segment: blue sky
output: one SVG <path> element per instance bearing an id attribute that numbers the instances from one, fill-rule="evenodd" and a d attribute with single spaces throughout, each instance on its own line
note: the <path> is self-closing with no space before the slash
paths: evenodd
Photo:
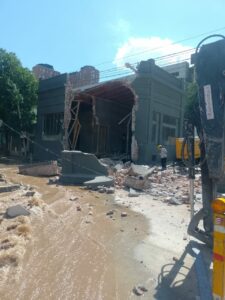
<path id="1" fill-rule="evenodd" d="M 225 0 L 194 0 L 184 1 L 172 0 L 168 1 L 164 0 L 115 0 L 111 1 L 103 0 L 0 0 L 0 47 L 17 54 L 23 65 L 29 68 L 38 63 L 48 63 L 53 65 L 55 69 L 61 72 L 68 72 L 77 70 L 84 65 L 93 65 L 102 70 L 107 70 L 116 66 L 122 66 L 125 61 L 132 62 L 169 53 L 183 51 L 194 47 L 204 36 L 193 39 L 174 45 L 173 43 L 202 33 L 206 33 L 225 26 L 224 12 Z M 216 32 L 225 35 L 225 29 Z M 159 50 L 151 51 L 154 47 Z"/>

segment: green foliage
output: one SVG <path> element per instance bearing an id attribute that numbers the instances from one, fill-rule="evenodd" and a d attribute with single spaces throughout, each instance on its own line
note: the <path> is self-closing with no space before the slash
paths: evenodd
<path id="1" fill-rule="evenodd" d="M 35 115 L 33 111 L 37 104 L 37 92 L 38 84 L 35 78 L 31 72 L 27 69 L 22 67 L 21 63 L 18 59 L 15 54 L 7 52 L 3 49 L 0 48 L 0 119 L 19 131 L 24 131 L 31 132 L 31 126 L 35 119 Z"/>

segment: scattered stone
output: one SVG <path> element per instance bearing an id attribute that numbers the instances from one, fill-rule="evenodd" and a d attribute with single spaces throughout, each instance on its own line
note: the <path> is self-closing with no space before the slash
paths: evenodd
<path id="1" fill-rule="evenodd" d="M 90 211 L 88 214 L 89 215 L 91 215 L 92 217 L 93 213 L 93 212 Z"/>
<path id="2" fill-rule="evenodd" d="M 112 187 L 108 188 L 106 190 L 107 195 L 108 194 L 114 194 L 115 193 L 115 189 Z"/>
<path id="3" fill-rule="evenodd" d="M 151 186 L 150 180 L 141 176 L 137 177 L 131 176 L 127 176 L 129 177 L 126 177 L 124 182 L 125 186 L 138 190 L 142 190 L 150 188 Z"/>
<path id="4" fill-rule="evenodd" d="M 75 201 L 79 199 L 77 196 L 71 196 L 69 200 L 71 201 Z"/>
<path id="5" fill-rule="evenodd" d="M 181 201 L 186 204 L 189 203 L 189 196 L 188 195 L 184 195 L 181 197 Z"/>
<path id="6" fill-rule="evenodd" d="M 145 286 L 141 285 L 138 286 L 138 287 L 141 291 L 146 292 L 148 292 L 148 290 Z"/>
<path id="7" fill-rule="evenodd" d="M 138 296 L 142 296 L 145 292 L 148 292 L 148 289 L 143 285 L 137 285 L 139 286 L 135 286 L 133 289 L 133 293 Z"/>
<path id="8" fill-rule="evenodd" d="M 133 293 L 138 296 L 142 296 L 144 293 L 142 290 L 137 287 L 134 287 L 133 289 Z"/>
<path id="9" fill-rule="evenodd" d="M 180 201 L 175 197 L 171 197 L 171 199 L 169 201 L 170 204 L 177 205 L 181 205 L 182 204 L 181 201 Z"/>
<path id="10" fill-rule="evenodd" d="M 35 191 L 29 191 L 27 192 L 26 192 L 25 196 L 29 197 L 33 197 L 35 195 Z"/>
<path id="11" fill-rule="evenodd" d="M 131 188 L 130 188 L 128 196 L 131 197 L 137 197 L 141 194 L 139 193 L 133 189 Z"/>
<path id="12" fill-rule="evenodd" d="M 114 212 L 115 211 L 111 210 L 107 212 L 106 215 L 110 216 L 114 214 Z"/>
<path id="13" fill-rule="evenodd" d="M 82 210 L 80 206 L 78 206 L 76 207 L 77 211 L 81 211 Z"/>
<path id="14" fill-rule="evenodd" d="M 188 239 L 187 235 L 184 235 L 183 240 L 187 240 Z"/>
<path id="15" fill-rule="evenodd" d="M 127 217 L 127 213 L 125 212 L 121 212 L 121 217 Z"/>
<path id="16" fill-rule="evenodd" d="M 0 185 L 0 193 L 10 192 L 20 189 L 20 185 L 18 184 L 13 184 L 15 185 L 9 184 L 3 184 L 5 185 Z"/>
<path id="17" fill-rule="evenodd" d="M 6 212 L 6 216 L 9 218 L 13 218 L 23 215 L 23 216 L 27 216 L 30 215 L 30 212 L 22 206 L 20 205 L 14 205 L 16 206 L 12 206 L 8 208 L 7 208 Z"/>

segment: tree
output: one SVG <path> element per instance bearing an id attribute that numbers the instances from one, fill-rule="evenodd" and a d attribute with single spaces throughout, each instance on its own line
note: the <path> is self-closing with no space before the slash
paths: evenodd
<path id="1" fill-rule="evenodd" d="M 32 73 L 28 69 L 23 67 L 21 63 L 14 53 L 8 52 L 0 48 L 0 117 L 5 123 L 19 131 L 31 132 L 32 128 L 32 125 L 35 120 L 35 116 L 34 109 L 37 104 L 37 89 L 38 85 L 36 80 Z M 9 135 L 16 135 L 11 132 L 4 126 L 4 131 L 6 143 L 6 146 L 8 146 L 9 139 Z"/>

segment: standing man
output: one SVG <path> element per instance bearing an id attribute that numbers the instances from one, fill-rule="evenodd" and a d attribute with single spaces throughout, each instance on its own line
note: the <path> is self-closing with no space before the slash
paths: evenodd
<path id="1" fill-rule="evenodd" d="M 167 163 L 167 150 L 164 146 L 160 145 L 158 146 L 161 162 L 162 170 L 166 170 L 167 166 L 166 167 Z"/>

